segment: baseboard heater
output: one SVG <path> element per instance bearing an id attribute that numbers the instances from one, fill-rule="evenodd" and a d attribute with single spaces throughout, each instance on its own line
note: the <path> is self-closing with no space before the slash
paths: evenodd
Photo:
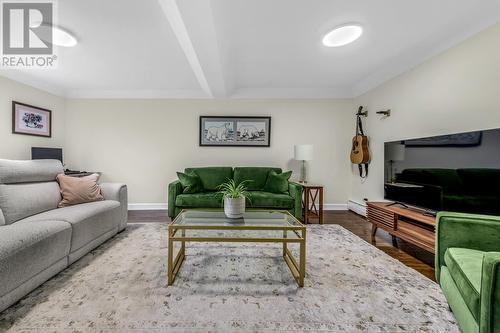
<path id="1" fill-rule="evenodd" d="M 365 203 L 363 201 L 363 203 L 353 200 L 348 200 L 348 209 L 351 211 L 355 212 L 355 213 L 364 217 L 368 216 L 367 215 L 367 208 Z"/>

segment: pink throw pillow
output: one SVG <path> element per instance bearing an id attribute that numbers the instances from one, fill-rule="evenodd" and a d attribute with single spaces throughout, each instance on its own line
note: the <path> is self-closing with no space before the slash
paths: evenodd
<path id="1" fill-rule="evenodd" d="M 78 204 L 104 200 L 101 190 L 97 182 L 99 175 L 95 174 L 83 177 L 75 177 L 67 176 L 63 174 L 60 174 L 56 177 L 60 187 L 60 192 L 62 197 L 62 201 L 58 205 L 59 208 Z"/>

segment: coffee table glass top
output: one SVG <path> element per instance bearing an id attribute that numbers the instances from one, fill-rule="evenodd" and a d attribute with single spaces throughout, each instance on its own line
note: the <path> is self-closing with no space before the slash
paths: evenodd
<path id="1" fill-rule="evenodd" d="M 292 229 L 299 229 L 305 227 L 297 219 L 287 212 L 277 211 L 247 211 L 242 218 L 232 219 L 226 217 L 223 211 L 217 210 L 184 210 L 173 221 L 172 226 L 181 228 L 186 227 L 202 228 L 211 226 L 216 228 L 219 227 L 241 229 L 265 228 Z"/>

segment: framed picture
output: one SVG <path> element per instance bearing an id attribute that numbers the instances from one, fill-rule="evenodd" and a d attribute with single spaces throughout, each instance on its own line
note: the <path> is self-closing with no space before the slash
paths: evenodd
<path id="1" fill-rule="evenodd" d="M 51 137 L 51 111 L 49 110 L 22 103 L 14 101 L 12 103 L 12 133 L 46 137 Z"/>
<path id="2" fill-rule="evenodd" d="M 270 147 L 271 117 L 258 117 L 244 116 L 236 117 L 214 116 L 200 116 L 199 141 L 200 146 L 229 146 L 252 147 Z"/>

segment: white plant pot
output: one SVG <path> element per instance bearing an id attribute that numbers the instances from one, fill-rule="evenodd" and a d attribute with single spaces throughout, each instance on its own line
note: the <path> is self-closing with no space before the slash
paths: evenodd
<path id="1" fill-rule="evenodd" d="M 242 218 L 245 211 L 245 197 L 234 198 L 224 197 L 224 209 L 225 215 L 229 218 Z"/>

